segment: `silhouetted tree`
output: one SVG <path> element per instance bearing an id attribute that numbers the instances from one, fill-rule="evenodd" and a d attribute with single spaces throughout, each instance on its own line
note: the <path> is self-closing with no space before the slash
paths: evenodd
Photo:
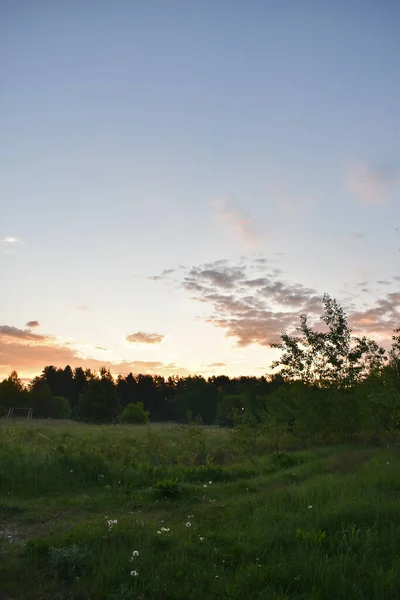
<path id="1" fill-rule="evenodd" d="M 16 371 L 12 371 L 9 377 L 4 380 L 0 383 L 0 404 L 6 409 L 13 407 L 23 408 L 28 406 L 28 394 L 21 381 Z"/>
<path id="2" fill-rule="evenodd" d="M 102 423 L 112 422 L 116 419 L 121 409 L 118 393 L 112 377 L 110 371 L 106 369 L 101 369 L 99 377 L 93 377 L 88 382 L 83 393 L 80 397 L 78 402 L 77 411 L 78 416 L 81 420 Z"/>
<path id="3" fill-rule="evenodd" d="M 271 347 L 283 349 L 282 357 L 272 363 L 272 367 L 282 366 L 280 373 L 284 378 L 299 379 L 308 384 L 321 387 L 334 386 L 341 388 L 346 388 L 360 381 L 368 375 L 371 370 L 381 368 L 385 360 L 385 350 L 375 342 L 365 337 L 361 338 L 356 337 L 352 338 L 345 313 L 336 300 L 325 294 L 323 298 L 325 310 L 321 318 L 329 328 L 327 332 L 315 332 L 307 325 L 307 315 L 300 315 L 300 326 L 296 329 L 302 333 L 301 339 L 282 332 L 281 338 L 283 342 L 272 344 Z"/>
<path id="4" fill-rule="evenodd" d="M 55 407 L 50 387 L 43 378 L 37 377 L 31 382 L 29 393 L 29 402 L 33 410 L 33 417 L 38 418 L 50 418 L 55 416 Z"/>

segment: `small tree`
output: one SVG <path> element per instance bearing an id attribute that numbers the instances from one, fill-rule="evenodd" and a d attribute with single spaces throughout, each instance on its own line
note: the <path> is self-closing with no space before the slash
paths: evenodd
<path id="1" fill-rule="evenodd" d="M 231 427 L 235 424 L 235 416 L 237 412 L 243 409 L 247 406 L 247 402 L 246 398 L 244 394 L 228 394 L 223 397 L 220 402 L 218 406 L 218 411 L 217 416 L 220 426 L 222 427 L 226 426 Z"/>
<path id="2" fill-rule="evenodd" d="M 16 407 L 22 408 L 28 406 L 27 401 L 27 392 L 18 376 L 17 371 L 13 371 L 8 378 L 3 380 L 0 384 L 0 402 L 5 408 Z"/>
<path id="3" fill-rule="evenodd" d="M 140 424 L 146 424 L 149 420 L 150 412 L 145 410 L 142 401 L 137 403 L 132 403 L 128 404 L 120 415 L 119 419 L 121 423 Z"/>
<path id="4" fill-rule="evenodd" d="M 315 332 L 307 325 L 307 316 L 303 314 L 300 318 L 300 326 L 296 330 L 302 333 L 302 337 L 294 337 L 285 333 L 281 335 L 282 342 L 270 345 L 272 347 L 282 349 L 283 353 L 280 359 L 272 363 L 271 368 L 282 366 L 280 374 L 289 380 L 298 379 L 309 385 L 320 387 L 330 387 L 347 388 L 364 379 L 370 372 L 381 369 L 386 359 L 385 350 L 375 342 L 366 338 L 352 337 L 343 308 L 338 303 L 326 293 L 323 297 L 325 310 L 320 319 L 329 327 L 327 332 Z"/>

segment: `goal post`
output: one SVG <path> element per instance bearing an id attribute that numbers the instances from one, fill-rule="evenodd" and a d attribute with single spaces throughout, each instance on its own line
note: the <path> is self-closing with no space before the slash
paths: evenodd
<path id="1" fill-rule="evenodd" d="M 18 411 L 25 411 L 27 420 L 32 418 L 33 410 L 33 408 L 32 408 L 11 407 L 8 409 L 7 417 L 10 418 L 17 415 L 14 415 L 15 410 L 18 414 Z"/>

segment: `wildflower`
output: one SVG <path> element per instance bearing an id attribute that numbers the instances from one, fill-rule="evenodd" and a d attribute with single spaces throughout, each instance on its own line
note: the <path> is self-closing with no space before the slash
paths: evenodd
<path id="1" fill-rule="evenodd" d="M 134 570 L 133 569 L 130 573 L 131 576 L 134 577 L 138 576 L 139 572 L 138 574 L 138 571 Z"/>
<path id="2" fill-rule="evenodd" d="M 204 484 L 203 487 L 206 488 L 207 488 L 207 484 Z"/>
<path id="3" fill-rule="evenodd" d="M 161 531 L 159 530 L 158 529 L 157 534 L 161 534 Z"/>
<path id="4" fill-rule="evenodd" d="M 199 537 L 200 542 L 203 542 L 204 541 L 204 537 Z"/>
<path id="5" fill-rule="evenodd" d="M 163 527 L 161 528 L 161 532 L 169 532 L 170 530 L 169 528 Z"/>
<path id="6" fill-rule="evenodd" d="M 132 557 L 136 557 L 139 556 L 139 551 L 136 550 L 132 552 Z"/>
<path id="7" fill-rule="evenodd" d="M 70 473 L 73 473 L 74 472 L 73 469 L 70 469 Z"/>
<path id="8" fill-rule="evenodd" d="M 109 531 L 111 531 L 114 525 L 115 525 L 119 522 L 115 519 L 114 520 L 110 519 L 107 519 L 107 523 Z"/>
<path id="9" fill-rule="evenodd" d="M 186 518 L 190 519 L 194 518 L 194 515 L 188 515 L 188 517 Z"/>
<path id="10" fill-rule="evenodd" d="M 190 528 L 192 524 L 190 524 L 192 523 L 188 521 L 187 523 L 186 521 L 186 527 L 189 528 Z"/>
<path id="11" fill-rule="evenodd" d="M 312 505 L 308 505 L 308 509 L 312 509 Z"/>

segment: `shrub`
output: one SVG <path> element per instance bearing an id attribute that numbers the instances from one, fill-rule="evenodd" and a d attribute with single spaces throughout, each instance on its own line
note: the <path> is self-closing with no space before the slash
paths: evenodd
<path id="1" fill-rule="evenodd" d="M 145 410 L 144 407 L 143 402 L 136 403 L 132 403 L 128 404 L 121 414 L 120 417 L 120 423 L 139 424 L 144 424 L 148 423 L 150 414 L 149 411 Z"/>
<path id="2" fill-rule="evenodd" d="M 134 600 L 138 597 L 137 596 L 133 591 L 126 586 L 127 585 L 122 584 L 116 592 L 109 595 L 108 600 Z"/>
<path id="3" fill-rule="evenodd" d="M 53 396 L 54 412 L 54 417 L 60 419 L 68 419 L 71 415 L 71 411 L 70 406 L 68 401 L 65 397 L 59 396 Z"/>
<path id="4" fill-rule="evenodd" d="M 299 465 L 299 461 L 298 457 L 284 451 L 277 451 L 272 454 L 270 459 L 273 466 L 280 469 L 284 469 Z"/>
<path id="5" fill-rule="evenodd" d="M 155 491 L 156 495 L 166 498 L 173 499 L 180 495 L 182 491 L 182 487 L 180 483 L 177 478 L 171 476 L 171 478 L 163 480 L 158 481 L 155 485 Z"/>
<path id="6" fill-rule="evenodd" d="M 60 548 L 51 547 L 49 550 L 49 559 L 50 567 L 56 577 L 64 581 L 71 581 L 75 578 L 84 574 L 88 564 L 89 553 L 77 545 L 72 545 L 72 546 Z"/>
<path id="7" fill-rule="evenodd" d="M 0 406 L 0 418 L 6 416 L 6 409 L 1 403 Z"/>

